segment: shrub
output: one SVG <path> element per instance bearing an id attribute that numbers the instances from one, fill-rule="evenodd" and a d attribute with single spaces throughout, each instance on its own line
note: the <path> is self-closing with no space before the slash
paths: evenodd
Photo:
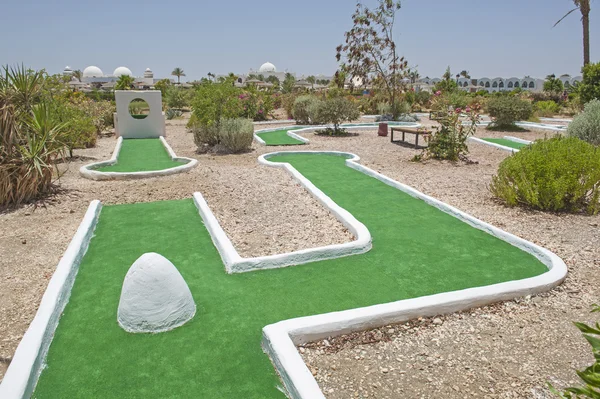
<path id="1" fill-rule="evenodd" d="M 315 107 L 316 118 L 323 123 L 333 124 L 333 129 L 328 129 L 327 132 L 331 135 L 342 134 L 346 132 L 338 126 L 345 121 L 351 121 L 357 119 L 360 115 L 358 108 L 353 102 L 344 97 L 334 97 L 320 102 L 319 106 Z"/>
<path id="2" fill-rule="evenodd" d="M 537 209 L 548 211 L 563 211 L 572 212 L 585 211 L 590 214 L 596 214 L 600 209 L 600 149 L 593 146 L 575 137 L 565 138 L 559 136 L 550 139 L 538 141 L 503 161 L 500 166 L 497 175 L 492 178 L 490 190 L 496 197 L 502 200 L 509 206 L 527 206 Z"/>
<path id="3" fill-rule="evenodd" d="M 582 70 L 583 74 L 583 78 L 582 82 L 578 85 L 577 89 L 582 101 L 584 104 L 594 99 L 600 100 L 600 62 L 598 63 L 591 63 L 584 66 Z"/>
<path id="4" fill-rule="evenodd" d="M 578 375 L 584 383 L 584 387 L 572 387 L 568 388 L 562 393 L 557 391 L 553 386 L 549 384 L 551 391 L 555 394 L 564 399 L 573 399 L 582 398 L 596 399 L 600 397 L 600 323 L 596 322 L 596 324 L 591 326 L 583 323 L 574 323 L 577 328 L 581 331 L 584 337 L 590 344 L 592 348 L 592 353 L 595 359 L 595 363 L 582 371 L 577 371 Z M 600 312 L 600 306 L 594 304 L 592 312 Z"/>
<path id="5" fill-rule="evenodd" d="M 569 126 L 567 132 L 568 136 L 576 137 L 589 143 L 600 147 L 600 100 L 593 100 L 586 104 L 582 113 L 576 116 Z"/>
<path id="6" fill-rule="evenodd" d="M 555 102 L 551 100 L 547 101 L 541 101 L 534 104 L 534 106 L 537 116 L 546 117 L 551 117 L 559 112 L 560 106 Z"/>
<path id="7" fill-rule="evenodd" d="M 287 118 L 292 119 L 293 117 L 293 108 L 296 97 L 297 96 L 293 93 L 290 93 L 286 94 L 282 94 L 281 97 L 281 104 L 284 109 L 285 109 Z"/>
<path id="8" fill-rule="evenodd" d="M 293 107 L 293 116 L 297 123 L 302 124 L 307 124 L 311 123 L 309 109 L 320 101 L 319 99 L 314 96 L 310 95 L 303 95 L 305 96 L 300 96 L 295 99 Z M 312 116 L 315 116 L 314 112 Z"/>
<path id="9" fill-rule="evenodd" d="M 171 120 L 175 118 L 181 117 L 183 114 L 181 110 L 172 108 L 168 108 L 165 112 L 165 116 L 167 120 Z"/>
<path id="10" fill-rule="evenodd" d="M 208 81 L 198 85 L 192 104 L 192 109 L 195 116 L 194 121 L 194 125 L 200 125 L 207 126 L 212 125 L 225 118 L 237 118 L 242 114 L 243 110 L 240 100 L 241 90 L 235 87 L 231 82 L 215 83 Z"/>
<path id="11" fill-rule="evenodd" d="M 239 96 L 243 110 L 240 116 L 251 119 L 255 121 L 265 121 L 274 109 L 274 99 L 270 91 L 265 92 L 263 91 L 259 91 L 254 85 L 250 86 Z"/>
<path id="12" fill-rule="evenodd" d="M 235 153 L 249 150 L 253 140 L 254 128 L 250 119 L 238 118 L 236 119 L 223 119 L 220 124 L 218 134 L 220 143 L 227 151 Z"/>
<path id="13" fill-rule="evenodd" d="M 493 126 L 498 127 L 514 127 L 516 121 L 527 120 L 532 116 L 533 112 L 532 104 L 528 101 L 518 97 L 503 95 L 493 97 L 488 100 L 487 107 L 489 115 L 494 118 Z"/>
<path id="14" fill-rule="evenodd" d="M 165 97 L 165 101 L 168 108 L 177 109 L 182 109 L 187 106 L 189 102 L 188 97 L 187 89 L 185 89 L 178 87 L 171 86 L 166 90 Z"/>
<path id="15" fill-rule="evenodd" d="M 466 143 L 469 136 L 473 135 L 476 129 L 476 125 L 479 120 L 478 107 L 463 109 L 458 108 L 451 112 L 445 117 L 438 119 L 439 125 L 434 128 L 437 129 L 425 138 L 428 143 L 428 147 L 424 150 L 424 154 L 420 158 L 431 158 L 443 160 L 457 161 L 462 158 L 464 159 L 468 153 L 468 147 Z M 460 117 L 463 111 L 467 114 L 468 122 L 464 124 Z"/>
<path id="16" fill-rule="evenodd" d="M 207 146 L 210 147 L 217 145 L 219 141 L 219 123 L 214 123 L 210 125 L 204 125 L 199 123 L 195 123 L 190 127 L 188 123 L 188 126 L 193 134 L 194 141 L 197 146 L 199 150 Z"/>

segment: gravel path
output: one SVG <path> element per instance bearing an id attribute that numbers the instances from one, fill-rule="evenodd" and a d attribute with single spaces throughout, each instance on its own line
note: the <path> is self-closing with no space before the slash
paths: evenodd
<path id="1" fill-rule="evenodd" d="M 354 152 L 360 156 L 363 164 L 450 204 L 483 220 L 553 250 L 567 262 L 570 272 L 565 284 L 548 294 L 492 306 L 468 312 L 419 321 L 317 343 L 303 348 L 305 359 L 329 398 L 455 398 L 474 397 L 507 398 L 550 398 L 544 386 L 546 381 L 555 381 L 559 386 L 576 382 L 574 367 L 580 368 L 591 362 L 591 353 L 570 320 L 593 321 L 588 312 L 590 303 L 599 302 L 600 274 L 600 216 L 556 215 L 504 207 L 491 198 L 487 185 L 507 152 L 477 143 L 470 144 L 470 158 L 479 163 L 470 165 L 433 161 L 414 163 L 409 160 L 420 151 L 388 142 L 389 138 L 377 137 L 374 129 L 368 129 L 355 136 L 335 138 L 304 134 L 312 143 L 297 149 L 310 150 L 325 149 Z M 168 121 L 167 139 L 178 155 L 200 159 L 198 167 L 186 174 L 136 181 L 96 182 L 79 177 L 78 168 L 85 163 L 109 158 L 115 144 L 113 137 L 100 139 L 96 148 L 75 152 L 88 159 L 70 163 L 61 181 L 63 191 L 36 208 L 31 205 L 0 215 L 0 377 L 34 314 L 52 272 L 74 233 L 90 201 L 97 198 L 108 204 L 188 198 L 195 191 L 201 191 L 242 256 L 264 255 L 314 246 L 348 241 L 353 238 L 342 226 L 283 171 L 258 165 L 256 159 L 259 154 L 292 148 L 255 146 L 251 153 L 235 155 L 196 154 L 191 135 L 185 132 L 184 121 Z M 508 134 L 530 140 L 543 137 L 551 132 L 506 133 L 478 130 L 477 137 L 501 137 Z"/>

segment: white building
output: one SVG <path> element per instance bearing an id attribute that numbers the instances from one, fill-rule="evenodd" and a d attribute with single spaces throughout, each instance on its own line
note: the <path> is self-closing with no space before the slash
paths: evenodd
<path id="1" fill-rule="evenodd" d="M 82 72 L 82 83 L 89 87 L 97 87 L 112 88 L 118 79 L 123 75 L 132 76 L 134 79 L 134 85 L 140 88 L 151 88 L 159 79 L 154 79 L 154 75 L 150 68 L 146 69 L 142 77 L 136 77 L 129 68 L 122 66 L 116 68 L 112 74 L 106 75 L 98 66 L 87 66 Z M 63 71 L 63 75 L 72 77 L 73 71 L 68 65 Z"/>
<path id="2" fill-rule="evenodd" d="M 523 78 L 514 77 L 508 78 L 499 77 L 493 78 L 484 77 L 475 79 L 471 78 L 460 77 L 456 80 L 459 88 L 466 91 L 473 92 L 484 90 L 489 93 L 505 91 L 512 91 L 516 89 L 521 89 L 525 91 L 538 92 L 543 91 L 544 79 L 534 78 L 527 76 Z M 438 78 L 433 79 L 427 78 L 422 78 L 416 84 L 424 90 L 430 90 L 437 83 L 442 80 Z M 567 74 L 558 77 L 566 87 L 582 80 L 581 76 L 572 77 Z"/>
<path id="3" fill-rule="evenodd" d="M 266 62 L 260 66 L 257 70 L 252 69 L 251 68 L 247 74 L 240 74 L 236 75 L 238 84 L 243 85 L 248 80 L 250 76 L 254 77 L 258 77 L 260 76 L 265 80 L 272 76 L 276 77 L 281 83 L 285 80 L 285 78 L 288 73 L 293 76 L 297 80 L 305 80 L 306 76 L 303 75 L 298 78 L 296 72 L 282 71 L 278 71 L 275 65 L 269 62 Z M 315 80 L 333 80 L 333 76 L 321 75 L 315 75 Z M 218 75 L 217 78 L 222 77 L 226 77 L 229 75 Z"/>

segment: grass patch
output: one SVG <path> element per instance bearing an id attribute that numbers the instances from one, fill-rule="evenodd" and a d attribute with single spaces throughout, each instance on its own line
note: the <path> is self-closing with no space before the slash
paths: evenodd
<path id="1" fill-rule="evenodd" d="M 268 357 L 261 351 L 261 327 L 281 320 L 384 303 L 438 293 L 532 277 L 547 271 L 546 267 L 533 256 L 379 181 L 347 167 L 342 157 L 310 154 L 278 156 L 270 161 L 291 163 L 318 187 L 367 226 L 373 237 L 373 249 L 365 254 L 274 270 L 228 275 L 192 201 L 186 200 L 106 206 L 102 210 L 95 235 L 83 260 L 67 305 L 48 353 L 47 363 L 34 394 L 35 398 L 142 398 L 153 397 L 259 399 L 285 397 L 276 387 L 280 383 Z M 176 330 L 160 334 L 128 334 L 117 325 L 116 315 L 123 278 L 131 264 L 142 254 L 151 251 L 158 252 L 173 262 L 189 285 L 198 309 L 194 319 Z"/>
<path id="2" fill-rule="evenodd" d="M 506 139 L 502 138 L 483 138 L 483 140 L 489 142 L 502 145 L 508 147 L 516 149 L 520 149 L 527 146 L 527 144 L 521 143 Z"/>
<path id="3" fill-rule="evenodd" d="M 294 127 L 289 127 L 279 130 L 261 133 L 256 133 L 260 138 L 264 140 L 267 146 L 274 146 L 297 145 L 302 145 L 306 143 L 287 135 L 287 131 L 292 130 L 300 129 L 305 126 L 292 126 Z"/>
<path id="4" fill-rule="evenodd" d="M 185 163 L 173 161 L 169 155 L 166 149 L 159 139 L 124 139 L 116 164 L 97 168 L 98 171 L 105 172 L 139 172 L 163 170 L 182 165 Z"/>

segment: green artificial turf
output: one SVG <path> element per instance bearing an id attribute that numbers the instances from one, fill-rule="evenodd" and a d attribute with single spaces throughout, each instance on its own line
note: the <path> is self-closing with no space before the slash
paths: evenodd
<path id="1" fill-rule="evenodd" d="M 139 172 L 163 170 L 179 166 L 183 164 L 172 160 L 164 146 L 159 139 L 124 139 L 116 164 L 98 168 L 97 170 L 103 172 Z"/>
<path id="2" fill-rule="evenodd" d="M 286 131 L 300 129 L 304 126 L 294 126 L 292 127 L 287 127 L 283 129 L 261 133 L 256 133 L 260 138 L 264 140 L 267 146 L 274 146 L 297 145 L 304 145 L 305 143 L 288 135 Z"/>
<path id="3" fill-rule="evenodd" d="M 520 149 L 528 145 L 526 144 L 520 143 L 510 140 L 502 138 L 483 138 L 484 141 L 486 141 L 497 144 L 516 149 Z"/>
<path id="4" fill-rule="evenodd" d="M 534 257 L 425 203 L 346 166 L 342 157 L 303 154 L 278 156 L 270 161 L 291 163 L 318 187 L 367 226 L 373 237 L 373 249 L 365 254 L 279 269 L 228 275 L 191 199 L 174 201 L 105 206 L 102 210 L 94 237 L 80 267 L 69 302 L 60 321 L 34 396 L 38 398 L 168 398 L 246 399 L 285 398 L 277 388 L 280 383 L 268 357 L 261 351 L 261 329 L 266 325 L 290 318 L 343 310 L 536 276 L 548 270 Z M 170 332 L 158 334 L 128 334 L 118 326 L 116 318 L 121 286 L 128 268 L 142 253 L 159 252 L 173 262 L 188 283 L 198 308 L 196 316 L 187 324 Z"/>

